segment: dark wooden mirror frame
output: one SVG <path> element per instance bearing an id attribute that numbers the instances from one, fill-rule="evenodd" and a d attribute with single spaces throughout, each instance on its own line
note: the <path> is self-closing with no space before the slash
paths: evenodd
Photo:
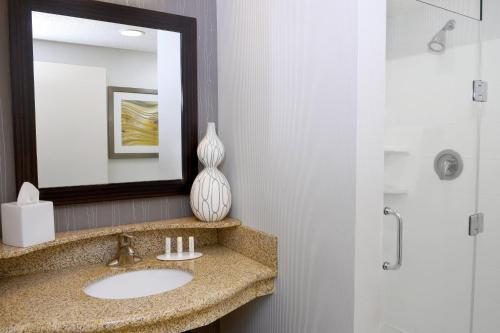
<path id="1" fill-rule="evenodd" d="M 38 187 L 34 86 L 32 29 L 31 12 L 36 11 L 90 19 L 171 31 L 181 33 L 182 89 L 182 179 L 174 180 L 120 183 L 109 184 L 60 187 L 40 189 L 40 199 L 53 201 L 57 205 L 84 203 L 138 198 L 188 194 L 197 172 L 196 146 L 198 141 L 197 106 L 197 27 L 195 18 L 188 17 L 131 7 L 89 0 L 9 0 L 9 14 L 12 104 L 14 127 L 14 143 L 16 175 L 16 183 L 18 191 L 24 181 L 29 181 Z"/>

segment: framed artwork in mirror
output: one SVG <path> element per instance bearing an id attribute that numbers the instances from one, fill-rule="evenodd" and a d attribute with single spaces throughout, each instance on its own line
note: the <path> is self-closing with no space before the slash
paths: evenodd
<path id="1" fill-rule="evenodd" d="M 198 170 L 196 151 L 198 140 L 197 104 L 197 26 L 195 18 L 92 0 L 9 0 L 9 17 L 12 103 L 16 176 L 18 190 L 25 180 L 40 188 L 40 199 L 52 201 L 58 205 L 188 194 Z"/>
<path id="2" fill-rule="evenodd" d="M 108 89 L 108 155 L 110 159 L 127 158 L 158 158 L 159 154 L 158 111 L 158 97 L 157 90 L 147 89 L 116 87 L 109 86 Z"/>

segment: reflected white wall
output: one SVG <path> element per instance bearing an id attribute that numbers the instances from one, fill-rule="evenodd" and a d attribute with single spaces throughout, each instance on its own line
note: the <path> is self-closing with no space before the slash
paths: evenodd
<path id="1" fill-rule="evenodd" d="M 41 62 L 34 62 L 36 119 L 38 184 L 39 188 L 100 184 L 108 183 L 107 146 L 103 144 L 107 139 L 106 96 L 106 73 L 105 68 Z"/>
<path id="2" fill-rule="evenodd" d="M 154 53 L 105 47 L 40 40 L 33 40 L 34 60 L 55 63 L 102 67 L 105 71 L 105 91 L 108 86 L 113 86 L 146 89 L 157 89 L 157 55 Z M 159 158 L 128 158 L 126 159 L 108 159 L 108 178 L 107 182 L 114 183 L 134 181 L 143 181 L 158 180 L 160 176 L 159 171 Z M 103 143 L 107 148 L 107 137 Z M 105 111 L 107 115 L 107 105 Z"/>
<path id="3" fill-rule="evenodd" d="M 56 42 L 38 40 L 34 40 L 34 60 L 65 64 L 72 64 L 90 66 L 99 66 L 105 69 L 105 90 L 110 86 L 126 87 L 144 89 L 157 89 L 159 102 L 159 139 L 160 153 L 159 158 L 143 158 L 109 159 L 107 167 L 108 175 L 106 183 L 176 179 L 182 178 L 182 155 L 181 128 L 182 106 L 180 33 L 165 31 L 158 31 L 157 36 L 158 41 L 157 53 L 151 53 L 139 51 Z M 103 147 L 107 147 L 107 137 L 102 143 Z M 39 92 L 36 98 L 43 98 Z M 106 109 L 103 116 L 106 117 Z"/>
<path id="4" fill-rule="evenodd" d="M 159 169 L 160 179 L 182 179 L 182 128 L 181 124 L 182 114 L 181 54 L 180 33 L 165 31 L 158 31 L 157 35 L 158 41 L 157 45 L 158 67 L 157 80 L 158 78 L 158 101 L 159 123 L 159 143 L 160 147 L 159 162 Z"/>

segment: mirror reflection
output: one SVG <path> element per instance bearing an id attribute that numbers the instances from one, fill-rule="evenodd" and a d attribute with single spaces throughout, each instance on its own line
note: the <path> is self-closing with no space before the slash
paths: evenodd
<path id="1" fill-rule="evenodd" d="M 36 134 L 39 188 L 178 179 L 182 178 L 181 141 L 181 120 L 182 106 L 180 33 L 38 12 L 32 12 Z"/>

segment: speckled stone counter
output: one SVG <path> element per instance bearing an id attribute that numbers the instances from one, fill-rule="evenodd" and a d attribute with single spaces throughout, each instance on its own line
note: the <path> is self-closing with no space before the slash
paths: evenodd
<path id="1" fill-rule="evenodd" d="M 215 230 L 216 243 L 202 247 L 203 257 L 194 260 L 182 262 L 163 262 L 156 260 L 153 254 L 148 256 L 141 262 L 129 268 L 110 268 L 101 263 L 80 265 L 22 275 L 0 278 L 0 332 L 181 332 L 209 324 L 251 300 L 274 292 L 274 281 L 277 275 L 277 241 L 275 237 L 243 226 L 236 226 Z M 168 292 L 151 296 L 125 300 L 107 300 L 90 297 L 83 292 L 83 288 L 90 283 L 107 276 L 122 272 L 145 268 L 176 268 L 191 272 L 194 276 L 193 280 L 184 286 Z M 64 253 L 64 245 L 57 250 Z M 252 247 L 255 251 L 256 257 L 252 256 Z"/>

